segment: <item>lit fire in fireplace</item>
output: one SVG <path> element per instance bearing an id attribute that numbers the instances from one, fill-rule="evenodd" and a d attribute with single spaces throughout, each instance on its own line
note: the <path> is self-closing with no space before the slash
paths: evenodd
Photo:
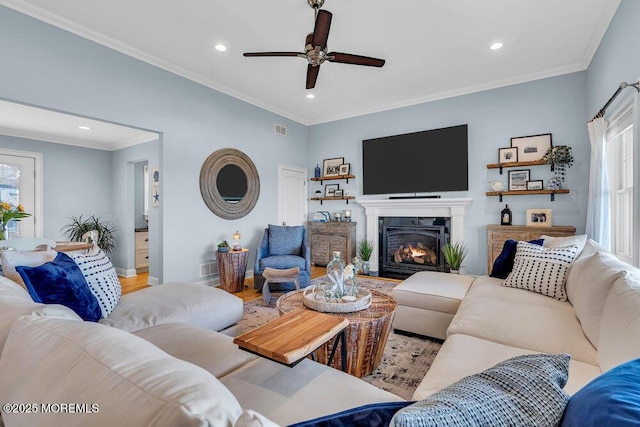
<path id="1" fill-rule="evenodd" d="M 407 246 L 401 246 L 396 249 L 393 254 L 394 262 L 397 263 L 409 263 L 426 264 L 437 265 L 438 260 L 436 252 L 433 248 L 429 248 L 418 242 L 416 246 L 410 244 Z"/>
<path id="2" fill-rule="evenodd" d="M 414 245 L 409 245 L 409 248 L 408 248 L 410 252 L 412 257 L 422 257 L 427 254 L 426 250 L 416 247 L 412 246 Z"/>

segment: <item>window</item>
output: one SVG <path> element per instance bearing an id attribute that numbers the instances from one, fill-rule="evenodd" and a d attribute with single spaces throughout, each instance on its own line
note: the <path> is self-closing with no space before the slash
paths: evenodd
<path id="1" fill-rule="evenodd" d="M 633 108 L 632 104 L 628 104 L 610 119 L 606 137 L 606 145 L 609 174 L 611 206 L 611 250 L 618 258 L 630 264 L 634 263 L 634 150 Z"/>

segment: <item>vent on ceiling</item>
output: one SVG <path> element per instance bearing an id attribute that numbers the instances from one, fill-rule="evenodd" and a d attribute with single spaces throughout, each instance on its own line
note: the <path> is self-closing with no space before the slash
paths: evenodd
<path id="1" fill-rule="evenodd" d="M 284 136 L 286 136 L 287 130 L 285 126 L 278 124 L 274 124 L 274 132 L 279 135 Z"/>

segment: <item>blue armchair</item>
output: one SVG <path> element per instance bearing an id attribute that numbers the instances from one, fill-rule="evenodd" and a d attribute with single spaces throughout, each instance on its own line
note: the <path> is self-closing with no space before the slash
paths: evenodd
<path id="1" fill-rule="evenodd" d="M 262 242 L 258 248 L 254 268 L 254 289 L 262 289 L 265 279 L 262 274 L 265 268 L 286 269 L 297 267 L 300 269 L 299 278 L 300 287 L 304 288 L 310 284 L 311 276 L 311 255 L 305 226 L 279 226 L 270 224 L 265 230 Z M 274 284 L 274 290 L 288 290 L 295 289 L 295 283 Z"/>

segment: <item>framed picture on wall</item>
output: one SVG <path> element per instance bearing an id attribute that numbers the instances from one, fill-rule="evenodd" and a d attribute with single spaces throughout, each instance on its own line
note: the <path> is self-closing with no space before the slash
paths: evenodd
<path id="1" fill-rule="evenodd" d="M 507 148 L 499 148 L 499 163 L 501 164 L 518 162 L 518 147 L 509 147 Z"/>
<path id="2" fill-rule="evenodd" d="M 339 184 L 327 184 L 325 187 L 325 197 L 332 197 L 335 195 L 335 191 L 338 190 L 339 190 Z"/>
<path id="3" fill-rule="evenodd" d="M 531 181 L 528 181 L 527 184 L 527 190 L 542 190 L 543 188 L 543 181 L 541 180 L 535 180 Z"/>
<path id="4" fill-rule="evenodd" d="M 515 170 L 509 171 L 508 176 L 508 191 L 527 190 L 527 182 L 529 182 L 530 172 L 529 168 L 524 170 Z"/>
<path id="5" fill-rule="evenodd" d="M 350 163 L 348 163 L 340 165 L 339 170 L 339 175 L 343 176 L 345 175 L 349 175 L 350 173 Z"/>
<path id="6" fill-rule="evenodd" d="M 340 158 L 336 158 L 328 159 L 323 160 L 323 177 L 336 177 L 340 175 L 340 166 L 344 164 L 344 157 Z"/>
<path id="7" fill-rule="evenodd" d="M 527 136 L 511 138 L 511 147 L 518 148 L 518 161 L 521 162 L 541 160 L 546 153 L 546 152 L 552 145 L 552 137 L 551 133 L 546 134 Z"/>
<path id="8" fill-rule="evenodd" d="M 552 209 L 526 209 L 526 226 L 543 227 L 552 227 Z"/>

